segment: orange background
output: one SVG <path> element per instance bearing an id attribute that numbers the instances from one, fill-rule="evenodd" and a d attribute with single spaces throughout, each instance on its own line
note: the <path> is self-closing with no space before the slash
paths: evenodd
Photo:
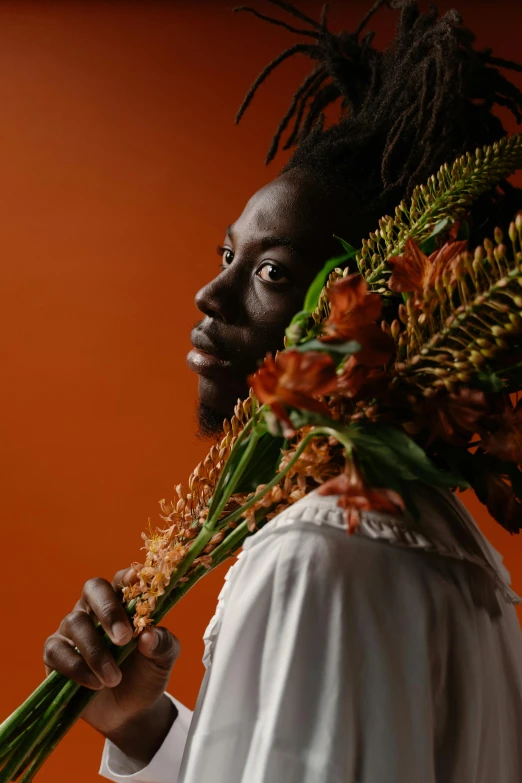
<path id="1" fill-rule="evenodd" d="M 251 193 L 276 174 L 284 159 L 266 170 L 262 163 L 271 135 L 308 61 L 288 64 L 265 85 L 239 129 L 233 126 L 233 116 L 249 83 L 268 60 L 296 39 L 288 33 L 231 11 L 231 2 L 21 2 L 0 3 L 0 200 L 2 427 L 0 514 L 2 529 L 1 718 L 37 685 L 43 674 L 41 651 L 44 639 L 72 607 L 86 578 L 98 575 L 110 578 L 114 571 L 137 558 L 147 517 L 157 518 L 157 501 L 188 475 L 208 447 L 194 436 L 196 380 L 185 367 L 189 330 L 198 316 L 192 300 L 197 289 L 218 271 L 214 248 Z M 223 567 L 199 584 L 167 620 L 182 642 L 182 652 L 171 682 L 171 691 L 193 708 L 202 674 L 202 633 L 212 614 L 224 573 Z M 461 2 L 466 21 L 504 58 L 518 57 L 522 9 L 516 2 Z M 40 781 L 95 782 L 102 742 L 89 728 L 79 724 L 38 777 Z M 516 589 L 522 591 L 522 542 L 494 526 L 478 503 L 465 499 L 492 542 L 503 552 Z M 352 28 L 368 2 L 332 2 L 331 28 Z M 388 11 L 377 26 L 381 38 L 391 30 L 393 15 Z M 320 3 L 302 2 L 301 7 L 317 16 Z M 257 7 L 268 12 L 272 7 L 262 2 Z"/>

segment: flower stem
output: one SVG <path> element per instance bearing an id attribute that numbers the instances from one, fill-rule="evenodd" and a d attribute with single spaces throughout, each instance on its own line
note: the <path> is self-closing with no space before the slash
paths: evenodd
<path id="1" fill-rule="evenodd" d="M 64 676 L 56 672 L 51 672 L 35 690 L 0 726 L 0 748 L 16 734 L 26 727 L 27 722 L 31 719 L 33 712 L 47 700 L 50 695 L 56 696 L 67 681 Z"/>
<path id="2" fill-rule="evenodd" d="M 219 526 L 220 528 L 239 518 L 251 507 L 258 502 L 275 486 L 280 482 L 297 461 L 310 441 L 315 437 L 323 436 L 334 437 L 344 446 L 349 455 L 352 449 L 349 439 L 333 427 L 316 427 L 308 433 L 302 441 L 291 460 L 287 464 L 269 483 L 264 486 L 262 490 L 255 495 L 242 506 L 220 521 Z"/>
<path id="3" fill-rule="evenodd" d="M 208 517 L 213 516 L 215 507 L 219 501 L 224 486 L 229 474 L 227 473 L 226 464 L 220 476 L 210 503 Z M 231 464 L 235 456 L 241 447 L 253 424 L 253 420 L 249 420 L 237 438 L 236 442 L 233 447 L 226 463 Z"/>
<path id="4" fill-rule="evenodd" d="M 254 429 L 250 434 L 250 439 L 238 464 L 220 493 L 222 496 L 216 502 L 215 509 L 209 517 L 198 535 L 193 541 L 189 551 L 178 567 L 170 584 L 158 601 L 152 617 L 156 618 L 156 614 L 167 601 L 169 596 L 177 586 L 181 577 L 188 571 L 193 562 L 203 550 L 215 532 L 219 517 L 239 482 L 252 457 L 260 437 Z M 214 497 L 218 497 L 217 490 Z M 229 460 L 233 457 L 231 452 Z"/>
<path id="5" fill-rule="evenodd" d="M 23 740 L 0 772 L 0 783 L 8 783 L 12 778 L 16 778 L 19 772 L 38 744 L 42 742 L 54 728 L 60 719 L 62 713 L 72 697 L 81 688 L 78 684 L 70 680 L 66 680 L 64 685 L 59 692 L 52 700 L 42 716 L 28 732 L 24 733 Z"/>

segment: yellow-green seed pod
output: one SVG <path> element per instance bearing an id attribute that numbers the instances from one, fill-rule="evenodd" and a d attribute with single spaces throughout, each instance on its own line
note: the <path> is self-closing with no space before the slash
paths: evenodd
<path id="1" fill-rule="evenodd" d="M 470 361 L 475 365 L 482 365 L 485 361 L 485 356 L 484 356 L 476 350 L 472 350 L 470 353 Z"/>
<path id="2" fill-rule="evenodd" d="M 494 230 L 494 238 L 496 243 L 498 244 L 502 243 L 503 239 L 503 234 L 502 230 L 498 227 L 497 226 Z"/>
<path id="3" fill-rule="evenodd" d="M 474 255 L 474 261 L 480 263 L 482 263 L 484 259 L 485 254 L 484 252 L 484 248 L 480 245 L 475 248 Z"/>
<path id="4" fill-rule="evenodd" d="M 516 242 L 517 236 L 517 231 L 515 223 L 512 221 L 509 226 L 509 236 L 512 243 Z"/>
<path id="5" fill-rule="evenodd" d="M 392 322 L 391 329 L 391 333 L 394 340 L 397 340 L 401 332 L 400 322 L 396 319 Z"/>
<path id="6" fill-rule="evenodd" d="M 408 323 L 408 317 L 407 310 L 404 304 L 400 303 L 398 310 L 398 314 L 400 321 L 405 325 L 409 324 Z"/>

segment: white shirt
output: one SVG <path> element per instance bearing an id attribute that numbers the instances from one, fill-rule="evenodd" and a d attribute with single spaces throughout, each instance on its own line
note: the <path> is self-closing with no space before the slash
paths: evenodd
<path id="1" fill-rule="evenodd" d="M 179 714 L 159 751 L 148 766 L 140 768 L 107 741 L 100 773 L 110 780 L 149 783 L 522 783 L 522 635 L 513 604 L 520 600 L 509 588 L 509 576 L 460 501 L 452 493 L 419 485 L 416 490 L 422 518 L 418 524 L 375 512 L 364 513 L 358 534 L 347 536 L 343 512 L 336 506 L 336 498 L 311 494 L 284 512 L 247 540 L 236 564 L 229 570 L 216 613 L 205 634 L 205 676 L 194 714 L 175 699 Z"/>

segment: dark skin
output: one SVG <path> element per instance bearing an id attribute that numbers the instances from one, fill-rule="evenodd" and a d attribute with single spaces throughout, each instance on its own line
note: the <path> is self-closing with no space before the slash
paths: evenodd
<path id="1" fill-rule="evenodd" d="M 229 229 L 223 244 L 221 273 L 196 295 L 196 304 L 205 316 L 191 334 L 196 347 L 189 355 L 189 365 L 199 373 L 199 394 L 203 412 L 213 421 L 230 415 L 238 398 L 246 396 L 247 386 L 245 379 L 266 353 L 282 348 L 284 331 L 295 312 L 301 309 L 307 288 L 327 259 L 340 253 L 339 243 L 331 236 L 340 230 L 337 205 L 306 175 L 294 170 L 277 178 L 252 196 L 241 215 Z M 179 654 L 179 641 L 165 628 L 148 629 L 140 635 L 136 650 L 119 669 L 94 626 L 99 621 L 115 644 L 124 645 L 132 638 L 132 629 L 121 603 L 121 586 L 135 578 L 133 570 L 117 572 L 112 583 L 100 578 L 86 581 L 80 600 L 45 643 L 44 658 L 47 670 L 56 670 L 79 683 L 100 693 L 83 713 L 84 720 L 112 741 L 128 756 L 146 765 L 158 750 L 176 717 L 176 709 L 164 694 L 172 667 Z"/>

